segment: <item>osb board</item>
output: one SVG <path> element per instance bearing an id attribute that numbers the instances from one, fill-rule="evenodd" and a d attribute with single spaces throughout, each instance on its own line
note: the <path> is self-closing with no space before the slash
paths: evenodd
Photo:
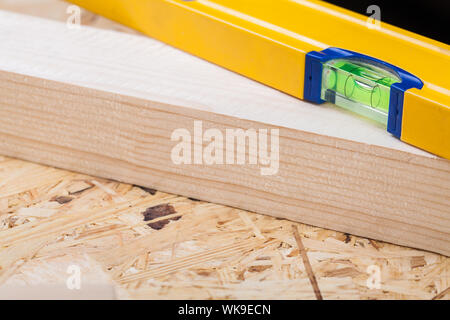
<path id="1" fill-rule="evenodd" d="M 391 245 L 221 206 L 192 200 L 149 190 L 54 169 L 12 159 L 1 158 L 0 167 L 0 281 L 6 285 L 56 284 L 65 282 L 68 276 L 67 267 L 71 265 L 81 266 L 83 283 L 91 284 L 112 282 L 116 287 L 118 297 L 166 299 L 173 298 L 213 298 L 312 299 L 316 298 L 293 234 L 292 225 L 297 225 L 320 291 L 325 299 L 339 298 L 382 299 L 433 298 L 446 299 L 450 280 L 448 257 Z M 0 8 L 61 20 L 67 19 L 67 4 L 56 0 L 0 0 Z M 170 223 L 157 230 L 147 226 L 148 221 L 144 222 L 142 212 L 159 204 L 169 204 L 174 207 L 165 211 L 172 214 L 161 219 L 174 218 Z M 81 23 L 124 31 L 129 30 L 83 10 Z M 366 282 L 369 276 L 367 269 L 371 264 L 381 268 L 381 289 L 368 289 Z"/>
<path id="2" fill-rule="evenodd" d="M 449 298 L 449 294 L 440 294 L 450 286 L 450 267 L 449 258 L 435 254 L 397 246 L 231 208 L 114 182 L 7 158 L 0 158 L 0 283 L 7 286 L 64 284 L 68 277 L 67 268 L 72 265 L 80 266 L 83 285 L 112 283 L 117 289 L 118 298 L 182 299 L 316 299 L 294 236 L 292 224 L 298 229 L 321 294 L 324 299 L 414 299 Z M 380 267 L 380 290 L 367 287 L 368 267 L 373 265 Z"/>

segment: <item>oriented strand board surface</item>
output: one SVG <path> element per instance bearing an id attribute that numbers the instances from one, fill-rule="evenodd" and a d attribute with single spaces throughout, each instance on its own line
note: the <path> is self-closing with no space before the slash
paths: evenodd
<path id="1" fill-rule="evenodd" d="M 0 279 L 10 285 L 64 283 L 68 277 L 66 270 L 69 265 L 75 264 L 81 267 L 85 281 L 89 283 L 105 283 L 111 276 L 118 289 L 119 297 L 150 298 L 214 298 L 315 299 L 314 292 L 308 280 L 292 231 L 291 222 L 204 202 L 195 201 L 158 192 L 154 195 L 139 188 L 24 162 L 0 157 L 0 218 L 2 222 L 1 243 L 5 244 L 20 230 L 20 238 L 15 240 L 16 248 L 11 251 L 0 251 Z M 299 228 L 313 269 L 324 298 L 399 299 L 428 299 L 436 297 L 447 300 L 450 279 L 449 258 L 435 254 L 406 248 L 295 223 Z M 0 9 L 20 10 L 32 14 L 65 19 L 65 5 L 53 0 L 25 1 L 0 1 Z M 160 203 L 170 203 L 182 218 L 171 222 L 158 231 L 143 224 L 143 210 Z M 366 269 L 372 265 L 379 266 L 381 271 L 381 289 L 369 289 L 366 282 L 369 277 Z M 88 22 L 117 29 L 117 24 L 93 16 Z M 89 219 L 65 227 L 68 217 L 73 213 Z M 38 236 L 30 234 L 30 222 L 43 227 Z M 153 242 L 155 237 L 165 239 L 163 246 Z M 199 229 L 198 221 L 211 221 Z M 101 220 L 105 211 L 110 219 Z M 14 233 L 4 230 L 18 228 Z M 249 238 L 248 247 L 242 245 Z M 260 241 L 274 241 L 266 245 Z M 250 254 L 242 255 L 247 249 Z M 48 4 L 43 7 L 35 5 Z"/>
<path id="2" fill-rule="evenodd" d="M 440 255 L 393 245 L 222 206 L 60 170 L 8 158 L 0 158 L 0 283 L 8 288 L 20 285 L 64 285 L 69 276 L 66 271 L 69 266 L 76 265 L 81 269 L 82 283 L 87 286 L 114 284 L 117 298 L 163 299 L 316 299 L 292 229 L 292 224 L 298 229 L 321 294 L 324 299 L 416 299 L 449 298 L 448 294 L 442 294 L 450 285 L 450 259 Z M 370 268 L 380 270 L 379 288 L 371 287 Z"/>

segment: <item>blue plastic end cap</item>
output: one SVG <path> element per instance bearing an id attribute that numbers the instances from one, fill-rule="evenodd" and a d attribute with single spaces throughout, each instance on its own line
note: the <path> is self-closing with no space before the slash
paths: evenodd
<path id="1" fill-rule="evenodd" d="M 408 72 L 384 61 L 365 55 L 355 52 L 343 49 L 331 47 L 319 52 L 313 51 L 306 54 L 305 63 L 304 99 L 316 103 L 324 103 L 325 101 L 321 99 L 322 70 L 322 66 L 326 61 L 343 58 L 359 60 L 386 68 L 398 75 L 401 80 L 401 83 L 396 83 L 391 86 L 389 109 L 387 131 L 399 138 L 401 137 L 402 120 L 403 110 L 404 92 L 411 88 L 415 88 L 422 89 L 423 83 L 420 79 Z"/>

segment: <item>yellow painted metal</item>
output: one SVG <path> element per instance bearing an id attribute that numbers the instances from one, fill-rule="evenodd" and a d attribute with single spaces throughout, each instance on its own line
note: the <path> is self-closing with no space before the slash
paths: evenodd
<path id="1" fill-rule="evenodd" d="M 436 94 L 436 91 L 431 91 L 426 84 L 422 90 L 415 89 L 411 89 L 405 92 L 404 101 L 401 140 L 418 147 L 445 158 L 450 159 L 450 108 L 449 93 Z"/>
<path id="2" fill-rule="evenodd" d="M 447 110 L 450 98 L 450 46 L 381 22 L 380 28 L 369 28 L 367 17 L 317 0 L 98 0 L 69 0 L 74 3 L 133 28 L 178 48 L 299 98 L 303 98 L 305 54 L 314 50 L 319 51 L 328 47 L 338 47 L 351 50 L 383 60 L 410 72 L 424 81 L 425 87 L 405 97 L 405 109 L 402 130 L 409 142 L 427 150 L 444 156 L 448 154 L 448 144 L 429 146 L 426 141 L 443 141 L 444 137 L 432 122 L 425 122 L 420 126 L 415 122 L 410 128 L 409 120 L 427 118 L 441 122 L 440 127 L 448 128 L 450 120 Z M 427 114 L 434 111 L 439 117 Z M 418 135 L 422 136 L 419 144 Z"/>

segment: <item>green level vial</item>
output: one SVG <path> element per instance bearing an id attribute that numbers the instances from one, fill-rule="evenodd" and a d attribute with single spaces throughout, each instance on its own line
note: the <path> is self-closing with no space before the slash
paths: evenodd
<path id="1" fill-rule="evenodd" d="M 355 60 L 338 59 L 331 60 L 323 64 L 322 81 L 321 99 L 332 103 L 351 111 L 372 119 L 387 126 L 389 108 L 390 90 L 391 85 L 401 81 L 397 75 L 381 67 Z"/>

